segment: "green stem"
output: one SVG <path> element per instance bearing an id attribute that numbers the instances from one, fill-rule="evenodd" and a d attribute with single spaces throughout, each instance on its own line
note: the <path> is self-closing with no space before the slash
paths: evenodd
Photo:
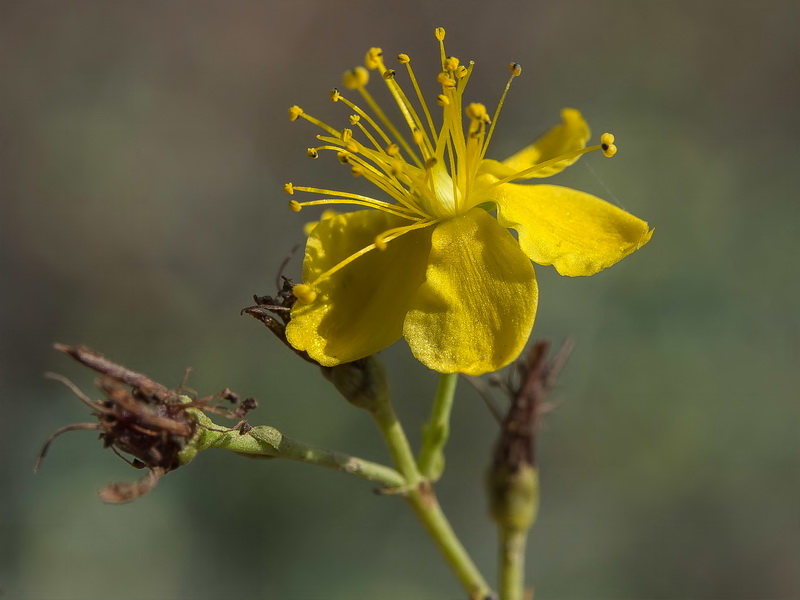
<path id="1" fill-rule="evenodd" d="M 521 600 L 524 596 L 524 562 L 527 534 L 527 530 L 520 530 L 508 528 L 501 528 L 500 551 L 500 600 Z"/>
<path id="2" fill-rule="evenodd" d="M 410 505 L 458 578 L 464 588 L 472 597 L 483 598 L 489 596 L 491 591 L 488 585 L 454 532 L 437 501 L 433 488 L 419 470 L 406 436 L 393 408 L 387 392 L 377 397 L 372 413 L 392 455 L 396 466 L 407 480 L 405 499 Z"/>
<path id="3" fill-rule="evenodd" d="M 267 457 L 284 458 L 313 464 L 351 474 L 383 485 L 388 488 L 402 488 L 406 485 L 406 479 L 394 469 L 369 461 L 342 453 L 321 448 L 288 438 L 279 431 L 269 426 L 257 426 L 243 435 L 236 431 L 221 433 L 206 446 L 232 451 L 243 455 Z"/>
<path id="4" fill-rule="evenodd" d="M 470 594 L 470 598 L 486 598 L 491 596 L 491 591 L 487 583 L 461 543 L 439 505 L 434 492 L 429 483 L 424 482 L 417 487 L 410 490 L 406 497 L 407 501 L 411 506 L 429 534 L 455 573 L 465 590 Z"/>
<path id="5" fill-rule="evenodd" d="M 406 488 L 414 488 L 422 481 L 422 477 L 417 467 L 409 442 L 390 401 L 387 393 L 378 398 L 372 414 L 390 451 L 395 465 L 405 479 Z"/>
<path id="6" fill-rule="evenodd" d="M 441 374 L 435 397 L 430 419 L 423 429 L 423 441 L 418 462 L 419 469 L 423 476 L 432 481 L 438 480 L 444 469 L 444 447 L 449 437 L 450 425 L 450 418 L 456 386 L 458 381 L 458 374 Z"/>

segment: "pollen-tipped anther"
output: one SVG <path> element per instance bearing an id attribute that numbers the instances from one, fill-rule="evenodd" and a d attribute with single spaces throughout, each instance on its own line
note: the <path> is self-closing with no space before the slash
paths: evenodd
<path id="1" fill-rule="evenodd" d="M 357 89 L 366 86 L 369 80 L 369 73 L 367 69 L 362 66 L 359 66 L 344 73 L 343 78 L 343 85 L 349 89 Z"/>
<path id="2" fill-rule="evenodd" d="M 454 88 L 456 84 L 455 80 L 446 72 L 441 72 L 437 77 L 437 82 L 441 84 L 443 88 Z"/>
<path id="3" fill-rule="evenodd" d="M 301 204 L 295 200 L 291 200 L 288 205 L 290 209 L 294 212 L 300 212 L 302 208 Z"/>
<path id="4" fill-rule="evenodd" d="M 367 52 L 365 59 L 365 65 L 367 69 L 372 70 L 376 69 L 380 66 L 381 62 L 381 58 L 383 54 L 382 49 L 374 47 Z"/>
<path id="5" fill-rule="evenodd" d="M 296 105 L 289 108 L 289 112 L 290 120 L 293 121 L 297 120 L 303 113 L 303 109 Z"/>
<path id="6" fill-rule="evenodd" d="M 341 95 L 338 89 L 337 88 L 333 88 L 330 93 L 330 97 L 331 101 L 336 102 L 338 102 L 341 97 Z"/>
<path id="7" fill-rule="evenodd" d="M 310 285 L 304 284 L 293 285 L 292 292 L 301 304 L 310 304 L 317 298 L 317 293 Z"/>
<path id="8" fill-rule="evenodd" d="M 293 185 L 290 181 L 284 185 L 284 190 L 287 194 L 292 195 L 294 194 L 294 190 Z"/>
<path id="9" fill-rule="evenodd" d="M 601 148 L 605 156 L 609 158 L 614 156 L 617 152 L 617 148 L 614 143 L 615 139 L 614 135 L 610 133 L 604 133 L 601 137 Z"/>
<path id="10" fill-rule="evenodd" d="M 446 33 L 444 28 L 442 27 L 437 27 L 434 32 L 435 36 L 438 41 L 443 41 L 445 38 Z"/>
<path id="11" fill-rule="evenodd" d="M 404 53 L 400 53 L 399 55 L 398 53 L 397 59 L 400 64 L 406 64 L 410 63 L 411 60 L 409 55 Z"/>
<path id="12" fill-rule="evenodd" d="M 509 69 L 514 77 L 517 77 L 521 75 L 522 71 L 522 69 L 521 65 L 515 62 L 513 62 L 509 64 Z"/>
<path id="13" fill-rule="evenodd" d="M 307 148 L 307 149 L 306 153 L 308 158 L 314 159 L 318 159 L 319 155 L 318 151 L 314 148 Z"/>

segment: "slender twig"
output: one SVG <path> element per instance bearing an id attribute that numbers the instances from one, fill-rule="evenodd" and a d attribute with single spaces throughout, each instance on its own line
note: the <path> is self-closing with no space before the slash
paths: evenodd
<path id="1" fill-rule="evenodd" d="M 420 472 L 424 477 L 432 481 L 438 480 L 444 470 L 444 448 L 449 437 L 450 425 L 450 418 L 456 386 L 458 381 L 458 374 L 441 374 L 437 388 L 431 415 L 423 430 L 423 440 L 417 464 Z"/>
<path id="2" fill-rule="evenodd" d="M 259 426 L 249 429 L 244 435 L 234 430 L 208 433 L 214 438 L 207 447 L 229 450 L 243 455 L 282 458 L 300 461 L 336 470 L 378 483 L 388 488 L 400 488 L 406 485 L 406 479 L 395 470 L 386 466 L 339 452 L 325 449 L 286 437 L 276 429 L 266 426 Z"/>

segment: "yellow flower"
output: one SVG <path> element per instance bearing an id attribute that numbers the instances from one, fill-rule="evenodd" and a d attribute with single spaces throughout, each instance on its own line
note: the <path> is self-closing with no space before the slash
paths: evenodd
<path id="1" fill-rule="evenodd" d="M 286 332 L 290 343 L 327 367 L 355 360 L 379 351 L 404 336 L 417 359 L 435 371 L 479 374 L 496 370 L 515 360 L 527 342 L 536 314 L 538 290 L 532 262 L 554 266 L 563 276 L 591 275 L 613 264 L 648 242 L 652 233 L 645 222 L 590 194 L 552 185 L 519 185 L 510 182 L 553 175 L 594 149 L 610 157 L 617 151 L 612 134 L 604 134 L 599 145 L 586 147 L 590 131 L 578 110 L 563 109 L 562 122 L 534 143 L 501 162 L 484 158 L 511 81 L 522 72 L 518 64 L 510 64 L 511 75 L 492 118 L 482 104 L 463 105 L 462 98 L 474 67 L 444 53 L 444 29 L 437 28 L 442 67 L 437 79 L 442 91 L 435 100 L 442 112 L 442 125 L 437 128 L 406 53 L 396 57 L 406 69 L 419 109 L 400 86 L 394 70 L 386 68 L 380 48 L 369 50 L 364 65 L 345 74 L 343 87 L 357 92 L 369 109 L 368 113 L 334 88 L 330 99 L 346 104 L 352 112 L 349 127 L 338 131 L 293 105 L 290 119 L 302 118 L 322 128 L 321 145 L 307 150 L 308 157 L 317 158 L 322 151 L 331 151 L 358 176 L 364 177 L 391 200 L 381 200 L 356 193 L 285 184 L 286 193 L 311 192 L 327 197 L 306 202 L 290 201 L 295 212 L 308 205 L 353 204 L 368 209 L 332 216 L 328 214 L 310 230 L 303 267 L 303 283 L 294 286 L 296 302 Z M 409 131 L 404 136 L 367 90 L 369 68 L 380 73 Z"/>

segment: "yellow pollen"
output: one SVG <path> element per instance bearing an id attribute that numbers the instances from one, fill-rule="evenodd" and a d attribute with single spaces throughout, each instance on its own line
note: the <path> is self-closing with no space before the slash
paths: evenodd
<path id="1" fill-rule="evenodd" d="M 465 77 L 469 73 L 469 69 L 463 65 L 460 65 L 456 71 L 455 74 L 458 79 L 461 79 Z"/>
<path id="2" fill-rule="evenodd" d="M 340 163 L 345 164 L 349 162 L 347 153 L 342 151 L 337 153 L 337 157 Z"/>
<path id="3" fill-rule="evenodd" d="M 517 77 L 521 75 L 522 71 L 522 69 L 521 65 L 515 62 L 513 62 L 509 64 L 509 69 L 514 77 Z"/>
<path id="4" fill-rule="evenodd" d="M 304 284 L 295 284 L 292 289 L 292 293 L 297 297 L 298 301 L 304 304 L 310 304 L 316 299 L 317 293 L 310 285 Z"/>
<path id="5" fill-rule="evenodd" d="M 360 150 L 360 146 L 355 140 L 351 140 L 345 145 L 345 149 L 349 152 L 353 154 L 357 154 Z"/>
<path id="6" fill-rule="evenodd" d="M 349 117 L 350 123 L 352 125 L 354 125 L 358 124 L 361 118 L 359 115 L 354 114 Z"/>
<path id="7" fill-rule="evenodd" d="M 345 143 L 349 142 L 352 138 L 353 133 L 351 129 L 347 128 L 346 128 L 341 131 L 340 137 L 343 143 Z"/>
<path id="8" fill-rule="evenodd" d="M 299 212 L 303 209 L 301 204 L 295 200 L 291 200 L 289 204 L 289 208 L 294 212 Z"/>
<path id="9" fill-rule="evenodd" d="M 338 102 L 341 96 L 339 91 L 337 88 L 333 88 L 330 93 L 330 99 L 334 102 Z"/>
<path id="10" fill-rule="evenodd" d="M 292 195 L 294 194 L 294 190 L 293 185 L 290 181 L 284 185 L 284 190 L 287 194 Z"/>
<path id="11" fill-rule="evenodd" d="M 400 53 L 399 55 L 398 53 L 397 59 L 400 64 L 407 64 L 411 62 L 410 56 L 404 53 Z"/>
<path id="12" fill-rule="evenodd" d="M 387 80 L 392 79 L 395 77 L 396 73 L 397 72 L 393 69 L 387 69 L 383 74 L 383 78 Z"/>
<path id="13" fill-rule="evenodd" d="M 294 121 L 298 118 L 304 113 L 303 109 L 296 105 L 289 108 L 289 112 L 290 120 Z"/>
<path id="14" fill-rule="evenodd" d="M 444 107 L 449 105 L 450 103 L 449 99 L 443 94 L 441 94 L 437 96 L 437 104 L 440 106 Z"/>
<path id="15" fill-rule="evenodd" d="M 317 159 L 319 156 L 318 151 L 314 148 L 308 148 L 306 152 L 307 156 L 312 159 Z"/>
<path id="16" fill-rule="evenodd" d="M 442 27 L 437 27 L 435 30 L 435 36 L 438 41 L 443 41 L 445 38 L 446 33 L 444 28 Z"/>
<path id="17" fill-rule="evenodd" d="M 369 73 L 367 69 L 362 66 L 359 66 L 347 72 L 343 75 L 343 85 L 349 89 L 357 89 L 366 86 L 369 80 Z"/>
<path id="18" fill-rule="evenodd" d="M 394 143 L 393 143 L 388 146 L 387 146 L 385 150 L 386 154 L 393 157 L 397 156 L 400 152 L 400 149 L 398 145 Z"/>

